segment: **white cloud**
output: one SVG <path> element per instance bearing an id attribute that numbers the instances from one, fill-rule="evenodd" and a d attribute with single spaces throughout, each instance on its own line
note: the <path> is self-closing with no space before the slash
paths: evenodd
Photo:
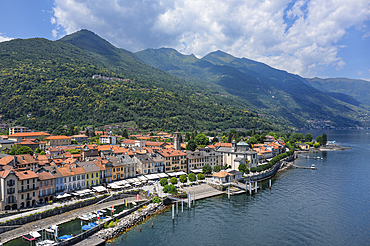
<path id="1" fill-rule="evenodd" d="M 55 29 L 52 30 L 52 35 L 54 39 L 56 39 L 58 35 L 58 31 Z"/>
<path id="2" fill-rule="evenodd" d="M 343 37 L 348 29 L 353 26 L 359 27 L 370 18 L 370 5 L 368 0 L 339 0 L 335 1 L 323 0 L 281 0 L 277 1 L 261 0 L 242 1 L 238 0 L 160 0 L 155 1 L 137 0 L 96 0 L 92 1 L 84 0 L 55 0 L 54 17 L 50 20 L 66 35 L 83 28 L 91 30 L 117 46 L 132 51 L 137 51 L 147 48 L 172 47 L 186 54 L 192 53 L 199 57 L 215 50 L 221 50 L 238 57 L 245 57 L 266 63 L 274 67 L 305 76 L 314 76 L 317 71 L 329 66 L 334 66 L 338 69 L 342 69 L 345 65 L 344 60 L 337 55 L 340 48 L 337 44 Z M 54 28 L 53 35 L 57 35 Z"/>
<path id="3" fill-rule="evenodd" d="M 5 36 L 0 36 L 0 42 L 2 42 L 12 40 L 12 38 L 4 37 Z"/>
<path id="4" fill-rule="evenodd" d="M 0 33 L 0 42 L 8 41 L 13 39 L 14 38 L 10 38 L 2 35 L 2 33 Z"/>
<path id="5" fill-rule="evenodd" d="M 363 74 L 364 71 L 358 71 L 357 74 L 359 75 Z"/>

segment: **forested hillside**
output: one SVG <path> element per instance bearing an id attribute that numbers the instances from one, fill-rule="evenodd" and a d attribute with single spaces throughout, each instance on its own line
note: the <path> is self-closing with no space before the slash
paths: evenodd
<path id="1" fill-rule="evenodd" d="M 247 104 L 232 96 L 225 97 L 220 96 L 217 89 L 187 81 L 163 71 L 145 64 L 135 58 L 131 52 L 116 48 L 90 31 L 83 30 L 57 41 L 51 41 L 44 39 L 14 40 L 0 43 L 0 113 L 4 119 L 13 119 L 17 124 L 41 130 L 51 130 L 62 124 L 87 125 L 97 125 L 135 120 L 139 128 L 144 129 L 182 130 L 223 128 L 236 127 L 269 129 L 273 128 L 272 124 L 258 116 L 256 111 L 252 110 Z M 109 77 L 115 77 L 131 80 L 127 81 L 92 79 L 93 74 L 99 74 Z"/>

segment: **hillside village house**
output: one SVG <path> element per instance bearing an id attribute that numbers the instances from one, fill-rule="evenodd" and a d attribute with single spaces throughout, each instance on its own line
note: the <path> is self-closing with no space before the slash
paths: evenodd
<path id="1" fill-rule="evenodd" d="M 139 174 L 144 174 L 142 175 L 153 173 L 155 173 L 155 162 L 149 154 L 136 154 L 133 159 L 136 163 L 137 165 L 136 169 Z"/>
<path id="2" fill-rule="evenodd" d="M 44 139 L 48 141 L 47 144 L 49 146 L 56 146 L 71 145 L 71 137 L 67 136 L 59 135 L 61 136 L 50 136 Z"/>
<path id="3" fill-rule="evenodd" d="M 162 156 L 155 153 L 152 153 L 151 155 L 153 159 L 154 163 L 154 173 L 163 173 L 164 171 L 164 158 Z"/>
<path id="4" fill-rule="evenodd" d="M 30 132 L 30 129 L 27 127 L 17 126 L 13 126 L 15 127 L 9 127 L 9 135 L 16 134 L 14 133 L 19 133 Z"/>
<path id="5" fill-rule="evenodd" d="M 136 177 L 136 162 L 128 155 L 123 155 L 119 156 L 115 156 L 109 157 L 109 159 L 112 163 L 112 180 L 114 181 L 123 179 L 128 178 Z"/>
<path id="6" fill-rule="evenodd" d="M 180 171 L 188 172 L 187 159 L 187 154 L 184 152 L 179 150 L 171 149 L 162 149 L 157 151 L 157 154 L 161 155 L 164 158 L 165 172 L 169 172 Z"/>
<path id="7" fill-rule="evenodd" d="M 81 144 L 86 141 L 88 141 L 88 136 L 84 135 L 73 135 L 72 134 L 71 139 L 77 141 L 77 143 Z"/>
<path id="8" fill-rule="evenodd" d="M 42 149 L 40 150 L 45 150 L 45 148 L 46 142 L 37 140 L 38 139 L 23 139 L 22 141 L 17 143 L 17 145 L 26 146 L 30 148 L 34 151 L 38 148 Z"/>
<path id="9" fill-rule="evenodd" d="M 22 139 L 37 139 L 44 138 L 50 136 L 50 134 L 43 132 L 24 132 L 20 133 L 15 133 L 8 136 L 8 140 L 12 140 L 16 142 L 20 142 L 24 140 Z"/>
<path id="10" fill-rule="evenodd" d="M 88 161 L 84 162 L 78 162 L 77 165 L 78 167 L 82 167 L 86 173 L 85 180 L 85 185 L 86 187 L 90 187 L 95 186 L 100 184 L 100 168 L 92 161 Z"/>
<path id="11" fill-rule="evenodd" d="M 73 166 L 69 166 L 58 168 L 58 171 L 62 174 L 64 178 L 63 183 L 64 187 L 63 188 L 64 191 L 72 191 L 78 189 L 85 188 L 85 177 L 86 173 L 82 167 L 76 167 L 74 164 Z"/>
<path id="12" fill-rule="evenodd" d="M 51 173 L 47 172 L 41 172 L 43 173 L 38 173 L 39 189 L 39 203 L 47 203 L 48 201 L 52 201 L 55 193 L 55 178 Z"/>
<path id="13" fill-rule="evenodd" d="M 116 136 L 106 135 L 101 135 L 99 138 L 99 142 L 102 144 L 114 144 L 114 146 L 117 142 L 117 140 Z"/>
<path id="14" fill-rule="evenodd" d="M 0 140 L 0 151 L 6 150 L 6 149 L 10 150 L 12 146 L 12 144 L 13 146 L 16 142 L 12 140 Z"/>
<path id="15" fill-rule="evenodd" d="M 47 171 L 51 173 L 55 178 L 55 182 L 54 180 L 55 186 L 55 192 L 58 193 L 63 192 L 64 188 L 63 182 L 64 180 L 64 176 L 59 172 L 58 168 L 54 165 L 55 166 L 48 166 L 44 167 Z"/>
<path id="16" fill-rule="evenodd" d="M 19 208 L 18 189 L 19 191 L 18 182 L 18 178 L 13 170 L 3 170 L 1 171 L 0 172 L 0 207 L 1 211 L 13 209 L 17 209 Z"/>
<path id="17" fill-rule="evenodd" d="M 236 144 L 235 140 L 233 140 L 231 148 L 227 147 L 217 147 L 216 151 L 223 154 L 223 163 L 231 166 L 231 169 L 236 170 L 238 170 L 239 165 L 243 163 L 243 164 L 247 164 L 248 169 L 249 168 L 253 167 L 257 167 L 257 153 L 249 148 L 249 144 L 245 143 L 247 142 L 242 141 Z"/>
<path id="18" fill-rule="evenodd" d="M 33 206 L 35 205 L 39 198 L 39 194 L 38 189 L 39 191 L 38 180 L 38 176 L 35 172 L 28 170 L 24 171 L 16 171 L 15 173 L 18 178 L 18 195 L 17 199 L 19 204 L 19 208 L 23 208 Z"/>

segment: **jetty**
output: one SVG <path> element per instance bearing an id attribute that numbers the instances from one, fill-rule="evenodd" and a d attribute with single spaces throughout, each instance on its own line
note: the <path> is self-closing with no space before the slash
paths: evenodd
<path id="1" fill-rule="evenodd" d="M 310 167 L 305 167 L 297 166 L 293 164 L 292 166 L 296 168 L 302 169 L 306 169 L 317 170 L 317 169 L 314 165 Z"/>

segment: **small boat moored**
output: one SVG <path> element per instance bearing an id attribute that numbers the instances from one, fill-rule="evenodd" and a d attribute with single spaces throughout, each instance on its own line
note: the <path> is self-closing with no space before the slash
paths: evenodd
<path id="1" fill-rule="evenodd" d="M 22 235 L 23 239 L 25 239 L 27 241 L 32 241 L 36 240 L 36 239 L 41 237 L 41 235 L 36 231 L 32 231 L 28 234 Z"/>

